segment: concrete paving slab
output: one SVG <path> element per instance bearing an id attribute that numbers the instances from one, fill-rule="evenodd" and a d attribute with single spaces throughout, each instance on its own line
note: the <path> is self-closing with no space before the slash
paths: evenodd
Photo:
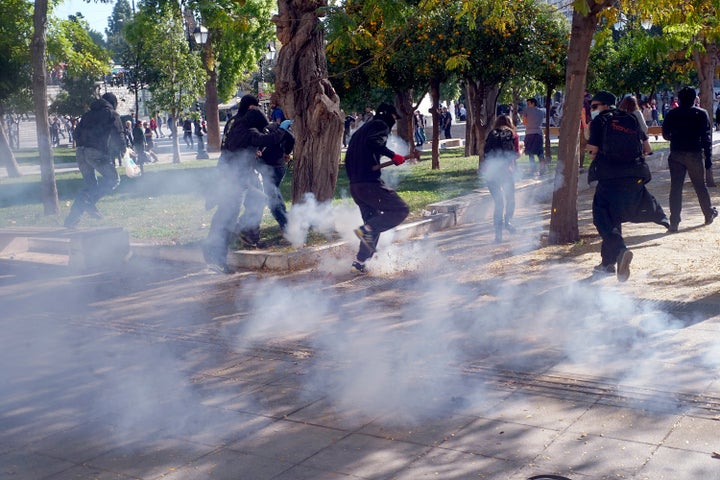
<path id="1" fill-rule="evenodd" d="M 523 464 L 529 463 L 553 441 L 561 432 L 557 430 L 536 427 L 489 418 L 479 418 L 442 444 L 442 448 L 491 457 Z"/>
<path id="2" fill-rule="evenodd" d="M 355 433 L 349 435 L 306 460 L 302 464 L 323 470 L 353 475 L 360 478 L 391 478 L 404 469 L 415 459 L 425 455 L 429 449 L 425 446 L 397 441 L 393 441 L 362 434 Z"/>
<path id="3" fill-rule="evenodd" d="M 649 412 L 637 409 L 630 409 L 599 404 L 595 404 L 588 411 L 568 428 L 569 431 L 582 435 L 594 435 L 602 437 L 652 444 L 660 444 L 668 434 L 679 419 L 678 415 Z"/>
<path id="4" fill-rule="evenodd" d="M 437 446 L 442 444 L 464 427 L 475 421 L 475 417 L 463 415 L 451 415 L 423 418 L 418 420 L 417 424 L 410 423 L 398 425 L 398 416 L 392 415 L 387 415 L 362 427 L 358 432 L 391 440 L 395 440 L 429 446 Z"/>
<path id="5" fill-rule="evenodd" d="M 206 457 L 215 450 L 214 448 L 174 438 L 159 438 L 149 442 L 142 442 L 119 448 L 113 450 L 93 459 L 88 465 L 112 472 L 121 472 L 132 477 L 153 479 L 166 475 L 195 461 Z"/>
<path id="6" fill-rule="evenodd" d="M 336 443 L 348 435 L 347 431 L 283 420 L 271 423 L 262 429 L 255 432 L 251 435 L 228 445 L 226 449 L 278 460 L 284 462 L 298 464 Z"/>
<path id="7" fill-rule="evenodd" d="M 720 447 L 717 442 L 711 441 L 713 435 L 717 433 L 718 427 L 718 419 L 697 418 L 690 416 L 682 416 L 675 424 L 667 437 L 663 442 L 663 446 L 670 448 L 675 448 L 685 450 L 689 450 L 710 455 L 714 452 L 720 450 Z"/>
<path id="8" fill-rule="evenodd" d="M 117 472 L 110 472 L 94 467 L 83 465 L 78 465 L 58 473 L 52 474 L 51 477 L 46 477 L 47 480 L 83 480 L 87 479 L 98 480 L 134 480 L 133 478 Z"/>
<path id="9" fill-rule="evenodd" d="M 246 478 L 256 480 L 270 480 L 292 467 L 292 464 L 269 458 L 246 454 L 234 451 L 223 450 L 216 451 L 197 459 L 180 469 L 173 469 L 162 476 L 163 479 L 172 480 L 204 480 L 208 479 L 219 480 L 236 480 Z"/>
<path id="10" fill-rule="evenodd" d="M 516 463 L 480 455 L 461 452 L 440 447 L 431 449 L 426 455 L 419 458 L 401 472 L 393 476 L 393 480 L 439 479 L 450 480 L 490 480 L 510 478 L 510 472 L 518 470 L 521 466 Z"/>
<path id="11" fill-rule="evenodd" d="M 639 480 L 676 480 L 680 478 L 686 479 L 715 479 L 720 478 L 719 469 L 720 460 L 713 458 L 709 455 L 689 450 L 669 448 L 661 446 L 653 455 L 642 468 L 638 470 L 632 478 Z"/>
<path id="12" fill-rule="evenodd" d="M 623 478 L 636 479 L 635 473 L 651 456 L 658 446 L 651 444 L 625 441 L 596 435 L 584 435 L 573 432 L 567 432 L 562 434 L 538 454 L 532 463 L 532 468 L 526 468 L 518 478 L 528 478 L 534 472 L 552 472 L 570 478 L 613 479 Z"/>
<path id="13" fill-rule="evenodd" d="M 3 478 L 13 479 L 12 478 L 35 479 L 49 478 L 69 468 L 74 467 L 72 463 L 59 459 L 48 456 L 27 451 L 11 451 L 0 456 L 0 476 Z"/>

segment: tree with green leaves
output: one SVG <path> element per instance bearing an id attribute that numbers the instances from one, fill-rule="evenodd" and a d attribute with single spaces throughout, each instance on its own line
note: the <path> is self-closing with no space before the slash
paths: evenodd
<path id="1" fill-rule="evenodd" d="M 31 5 L 23 0 L 2 0 L 2 6 L 4 13 L 0 22 L 0 156 L 9 176 L 14 177 L 20 177 L 21 173 L 8 139 L 8 129 L 5 121 L 6 114 L 25 113 L 19 107 L 26 108 L 30 94 L 30 52 L 29 48 L 32 31 L 31 15 L 32 11 Z"/>
<path id="2" fill-rule="evenodd" d="M 202 93 L 206 77 L 198 52 L 191 52 L 185 33 L 185 26 L 178 5 L 166 4 L 158 5 L 142 4 L 133 20 L 124 30 L 126 41 L 139 58 L 137 74 L 138 81 L 146 81 L 152 96 L 152 107 L 166 109 L 175 121 L 185 110 L 191 110 Z M 170 125 L 173 136 L 173 163 L 181 163 L 176 121 Z"/>
<path id="3" fill-rule="evenodd" d="M 112 52 L 112 57 L 116 63 L 119 63 L 125 51 L 129 48 L 123 32 L 124 27 L 131 22 L 133 14 L 130 4 L 127 0 L 117 0 L 114 7 L 111 15 L 108 20 L 108 25 L 105 31 L 108 49 Z"/>
<path id="4" fill-rule="evenodd" d="M 95 43 L 89 34 L 89 24 L 81 17 L 71 16 L 66 20 L 59 20 L 51 23 L 48 42 L 48 60 L 51 65 L 61 64 L 65 65 L 62 83 L 63 91 L 58 96 L 50 107 L 51 112 L 64 115 L 79 116 L 88 110 L 90 105 L 98 96 L 97 82 L 110 72 L 110 53 L 101 46 Z"/>
<path id="5" fill-rule="evenodd" d="M 273 25 L 271 21 L 273 0 L 216 0 L 212 2 L 197 0 L 187 0 L 185 17 L 189 34 L 202 26 L 208 30 L 207 41 L 202 45 L 195 45 L 201 53 L 203 67 L 207 77 L 205 85 L 205 106 L 207 121 L 207 133 L 208 151 L 220 151 L 220 136 L 218 104 L 234 96 L 240 79 L 249 71 L 256 69 L 259 61 L 263 59 L 268 50 L 268 44 L 274 38 Z M 195 43 L 194 38 L 190 38 L 191 43 Z"/>

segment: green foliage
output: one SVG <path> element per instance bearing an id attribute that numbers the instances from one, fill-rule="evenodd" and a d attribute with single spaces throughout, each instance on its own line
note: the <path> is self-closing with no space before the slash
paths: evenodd
<path id="1" fill-rule="evenodd" d="M 112 53 L 112 57 L 116 63 L 119 63 L 125 51 L 129 48 L 125 39 L 123 31 L 125 26 L 131 22 L 132 18 L 132 12 L 130 4 L 127 0 L 117 0 L 113 9 L 112 14 L 108 21 L 108 26 L 105 31 L 107 38 L 108 47 Z"/>
<path id="2" fill-rule="evenodd" d="M 274 2 L 270 0 L 247 0 L 243 1 L 227 0 L 216 0 L 212 2 L 189 0 L 188 7 L 198 14 L 198 23 L 202 23 L 210 31 L 209 41 L 215 54 L 214 58 L 208 58 L 208 69 L 217 71 L 218 77 L 217 83 L 218 95 L 221 101 L 231 98 L 236 92 L 241 79 L 249 72 L 256 70 L 260 61 L 267 52 L 267 43 L 274 39 L 274 26 L 271 20 Z"/>
<path id="3" fill-rule="evenodd" d="M 193 107 L 197 99 L 203 95 L 206 75 L 200 61 L 199 51 L 191 52 L 185 35 L 183 22 L 176 5 L 156 5 L 143 4 L 134 19 L 124 30 L 126 40 L 135 56 L 138 81 L 146 82 L 152 95 L 152 108 L 171 111 L 175 114 Z"/>
<path id="4" fill-rule="evenodd" d="M 82 16 L 71 16 L 66 20 L 57 20 L 52 23 L 50 33 L 48 37 L 48 62 L 51 66 L 60 64 L 64 65 L 63 91 L 54 101 L 49 110 L 54 113 L 64 115 L 79 116 L 87 110 L 91 102 L 95 99 L 96 89 L 95 82 L 110 71 L 110 55 L 108 51 L 94 41 L 89 32 L 89 26 Z"/>
<path id="5" fill-rule="evenodd" d="M 0 17 L 0 104 L 7 108 L 10 98 L 29 91 L 31 73 L 30 52 L 29 47 L 32 34 L 32 4 L 23 0 L 0 0 L 3 13 Z"/>

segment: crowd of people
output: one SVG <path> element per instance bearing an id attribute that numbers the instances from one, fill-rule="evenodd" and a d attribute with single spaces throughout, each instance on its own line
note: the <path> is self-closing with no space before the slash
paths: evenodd
<path id="1" fill-rule="evenodd" d="M 683 183 L 689 175 L 707 226 L 719 215 L 712 203 L 706 186 L 715 186 L 711 176 L 713 122 L 706 111 L 698 107 L 696 91 L 688 86 L 677 93 L 677 104 L 659 118 L 652 100 L 640 102 L 633 96 L 626 96 L 616 105 L 616 96 L 604 90 L 587 96 L 583 110 L 585 136 L 584 149 L 591 160 L 587 182 L 597 182 L 592 207 L 593 221 L 601 238 L 601 261 L 595 270 L 596 274 L 615 273 L 620 281 L 628 280 L 633 254 L 624 243 L 621 226 L 625 222 L 653 222 L 666 228 L 669 233 L 680 232 Z M 280 188 L 295 141 L 291 132 L 292 120 L 286 119 L 280 106 L 273 102 L 267 117 L 253 95 L 242 97 L 237 113 L 226 122 L 217 169 L 217 183 L 207 197 L 206 208 L 216 208 L 203 250 L 208 267 L 215 272 L 230 273 L 226 256 L 231 243 L 239 241 L 248 247 L 261 248 L 260 224 L 265 206 L 269 207 L 283 234 L 287 226 L 287 212 Z M 345 163 L 352 198 L 359 208 L 364 223 L 354 231 L 361 243 L 351 268 L 358 273 L 367 272 L 366 261 L 375 254 L 380 234 L 400 224 L 410 212 L 406 202 L 382 181 L 381 168 L 405 163 L 405 157 L 387 148 L 388 137 L 400 115 L 392 104 L 382 103 L 374 110 L 368 106 L 362 116 L 354 113 L 345 118 L 343 144 L 347 149 Z M 75 228 L 83 214 L 99 218 L 96 202 L 120 184 L 114 162 L 131 155 L 142 170 L 144 163 L 158 162 L 153 140 L 164 135 L 156 114 L 146 122 L 133 117 L 123 125 L 115 109 L 118 100 L 110 93 L 97 100 L 77 124 L 73 135 L 78 148 L 77 159 L 84 181 L 64 225 Z M 546 115 L 535 98 L 528 98 L 521 118 L 525 126 L 525 139 L 521 143 L 511 115 L 501 113 L 486 138 L 480 169 L 494 202 L 493 221 L 496 242 L 503 242 L 503 230 L 514 234 L 515 186 L 517 160 L 524 151 L 534 171 L 537 156 L 540 175 L 546 171 L 542 125 Z M 669 164 L 671 180 L 668 216 L 646 186 L 652 176 L 644 157 L 652 153 L 647 131 L 661 117 L 662 136 L 670 142 Z M 204 122 L 187 117 L 177 123 L 188 146 L 193 146 L 193 130 L 200 143 L 206 129 Z M 413 115 L 415 146 L 424 144 L 425 117 L 418 110 Z M 450 115 L 443 106 L 440 118 Z M 387 157 L 393 160 L 383 163 L 380 157 Z"/>

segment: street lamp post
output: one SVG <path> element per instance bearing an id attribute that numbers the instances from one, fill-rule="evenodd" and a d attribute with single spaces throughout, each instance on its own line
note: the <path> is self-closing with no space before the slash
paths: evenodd
<path id="1" fill-rule="evenodd" d="M 197 139 L 197 150 L 196 159 L 209 159 L 209 156 L 205 148 L 204 141 L 204 133 L 202 125 L 202 113 L 199 107 L 197 109 L 200 119 L 195 122 L 194 126 Z M 201 25 L 197 25 L 193 31 L 193 35 L 196 45 L 200 46 L 200 49 L 208 40 L 209 32 L 207 28 Z"/>

